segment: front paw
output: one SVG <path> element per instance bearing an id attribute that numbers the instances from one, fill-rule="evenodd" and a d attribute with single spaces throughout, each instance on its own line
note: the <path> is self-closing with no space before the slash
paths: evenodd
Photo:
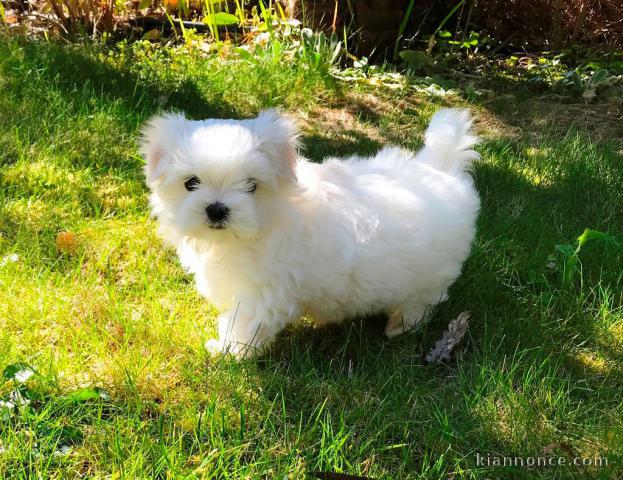
<path id="1" fill-rule="evenodd" d="M 223 342 L 217 339 L 210 339 L 204 344 L 205 348 L 210 355 L 215 356 L 223 353 L 224 346 Z"/>
<path id="2" fill-rule="evenodd" d="M 252 358 L 256 356 L 258 352 L 256 347 L 237 342 L 225 342 L 219 339 L 210 339 L 205 344 L 206 349 L 211 356 L 230 355 L 235 358 L 238 359 Z"/>

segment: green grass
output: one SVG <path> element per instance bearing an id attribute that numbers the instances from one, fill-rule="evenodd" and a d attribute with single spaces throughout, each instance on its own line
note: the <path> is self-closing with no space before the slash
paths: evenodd
<path id="1" fill-rule="evenodd" d="M 620 139 L 604 140 L 578 123 L 573 127 L 525 122 L 509 114 L 515 108 L 506 101 L 475 105 L 460 99 L 435 100 L 407 91 L 340 83 L 296 61 L 247 63 L 233 52 L 205 55 L 198 52 L 125 45 L 109 51 L 95 46 L 48 44 L 0 37 L 0 257 L 19 255 L 0 266 L 0 369 L 17 362 L 29 363 L 37 373 L 25 383 L 32 403 L 0 421 L 0 478 L 158 478 L 303 479 L 311 471 L 336 471 L 378 479 L 515 478 L 620 478 L 623 472 L 623 250 L 595 241 L 581 250 L 582 270 L 567 287 L 547 263 L 557 244 L 573 243 L 586 226 L 623 237 L 623 157 Z M 198 297 L 172 252 L 163 248 L 149 219 L 136 138 L 140 124 L 161 108 L 185 109 L 192 116 L 250 116 L 263 107 L 280 106 L 301 118 L 305 150 L 315 160 L 329 154 L 367 153 L 388 142 L 417 149 L 426 120 L 440 104 L 469 104 L 474 110 L 484 139 L 475 178 L 483 203 L 477 239 L 462 276 L 426 328 L 390 342 L 382 337 L 383 323 L 369 318 L 326 330 L 303 322 L 286 331 L 266 358 L 239 363 L 207 357 L 201 345 L 214 335 L 214 309 Z M 605 457 L 607 468 L 478 466 L 475 455 L 539 456 L 549 447 L 555 456 Z M 465 310 L 472 311 L 472 323 L 456 360 L 447 365 L 429 366 L 423 359 L 451 318 Z M 79 401 L 71 393 L 88 386 L 104 387 L 111 399 Z M 0 398 L 8 399 L 17 383 L 1 380 Z"/>

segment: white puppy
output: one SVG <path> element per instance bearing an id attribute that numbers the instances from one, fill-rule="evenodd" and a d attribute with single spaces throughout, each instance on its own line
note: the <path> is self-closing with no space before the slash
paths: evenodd
<path id="1" fill-rule="evenodd" d="M 474 235 L 480 201 L 467 168 L 478 155 L 472 148 L 477 139 L 470 134 L 471 121 L 466 110 L 443 109 L 435 114 L 427 131 L 424 148 L 417 154 L 388 146 L 370 158 L 327 159 L 323 164 L 311 163 L 297 154 L 297 130 L 292 120 L 272 110 L 261 112 L 257 118 L 243 121 L 212 119 L 192 122 L 180 114 L 167 114 L 150 119 L 143 131 L 141 149 L 146 161 L 146 180 L 151 192 L 152 214 L 159 219 L 159 233 L 168 244 L 176 248 L 182 265 L 195 276 L 198 292 L 223 311 L 218 318 L 218 340 L 208 342 L 209 349 L 230 352 L 241 357 L 265 348 L 288 323 L 308 313 L 319 323 L 337 322 L 355 316 L 385 311 L 390 315 L 385 334 L 391 338 L 418 324 L 425 317 L 428 307 L 446 299 L 447 289 L 459 275 Z"/>

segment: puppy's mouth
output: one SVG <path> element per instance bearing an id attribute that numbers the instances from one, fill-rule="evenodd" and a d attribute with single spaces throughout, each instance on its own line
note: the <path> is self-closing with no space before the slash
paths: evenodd
<path id="1" fill-rule="evenodd" d="M 222 230 L 226 229 L 226 228 L 225 224 L 208 224 L 208 226 L 210 229 L 217 230 Z"/>
<path id="2" fill-rule="evenodd" d="M 216 221 L 211 221 L 210 219 L 206 219 L 203 224 L 209 228 L 209 229 L 214 230 L 225 230 L 227 227 L 228 222 L 226 220 Z"/>

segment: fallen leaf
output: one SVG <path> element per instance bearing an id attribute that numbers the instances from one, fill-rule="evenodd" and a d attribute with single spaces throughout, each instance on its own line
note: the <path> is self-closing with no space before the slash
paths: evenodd
<path id="1" fill-rule="evenodd" d="M 452 351 L 467 332 L 470 316 L 469 312 L 462 312 L 459 316 L 451 321 L 450 322 L 447 329 L 443 333 L 442 338 L 435 343 L 435 345 L 425 357 L 429 363 L 439 363 L 450 360 Z"/>
<path id="2" fill-rule="evenodd" d="M 59 251 L 68 255 L 72 255 L 76 252 L 78 244 L 77 238 L 75 234 L 71 232 L 59 232 L 56 238 L 56 246 Z"/>

